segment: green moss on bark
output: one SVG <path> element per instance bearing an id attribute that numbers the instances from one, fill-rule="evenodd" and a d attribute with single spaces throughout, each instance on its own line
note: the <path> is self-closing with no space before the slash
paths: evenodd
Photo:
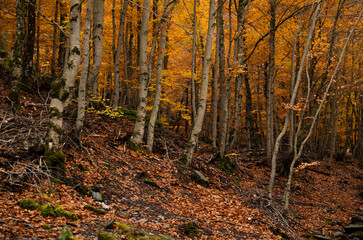
<path id="1" fill-rule="evenodd" d="M 116 238 L 112 235 L 108 233 L 101 231 L 100 231 L 98 235 L 98 240 L 116 240 Z"/>
<path id="2" fill-rule="evenodd" d="M 106 211 L 102 209 L 100 209 L 90 205 L 85 205 L 84 208 L 85 209 L 95 212 L 97 214 L 101 215 L 105 215 L 106 213 Z"/>
<path id="3" fill-rule="evenodd" d="M 42 206 L 41 207 L 41 216 L 44 217 L 56 217 L 56 214 L 55 214 L 53 206 L 50 204 L 46 204 Z"/>
<path id="4" fill-rule="evenodd" d="M 48 114 L 49 118 L 56 117 L 60 118 L 62 117 L 62 113 L 56 108 L 54 107 L 50 107 L 52 108 L 49 108 Z"/>
<path id="5" fill-rule="evenodd" d="M 44 160 L 49 169 L 60 174 L 63 174 L 65 171 L 65 157 L 64 153 L 60 150 L 51 150 L 47 147 L 46 146 Z"/>
<path id="6" fill-rule="evenodd" d="M 64 217 L 71 220 L 78 220 L 78 218 L 76 214 L 71 212 L 66 211 L 60 206 L 56 206 L 55 210 L 54 211 L 57 217 Z"/>

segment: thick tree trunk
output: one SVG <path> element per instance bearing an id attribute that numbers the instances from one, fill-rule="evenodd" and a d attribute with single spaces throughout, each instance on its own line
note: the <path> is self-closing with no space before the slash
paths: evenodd
<path id="1" fill-rule="evenodd" d="M 92 12 L 93 14 L 94 2 L 96 0 L 89 0 L 88 2 L 84 28 L 83 52 L 83 61 L 80 79 L 79 81 L 78 98 L 78 107 L 76 124 L 75 129 L 76 136 L 81 140 L 81 136 L 80 134 L 83 127 L 84 120 L 85 116 L 85 110 L 87 103 L 87 88 L 88 74 L 90 63 L 90 46 L 91 28 Z"/>
<path id="2" fill-rule="evenodd" d="M 215 12 L 216 4 L 215 0 L 211 0 L 210 3 L 209 16 L 208 29 L 208 33 L 206 43 L 204 58 L 203 63 L 202 76 L 200 96 L 195 122 L 194 122 L 191 134 L 190 139 L 185 152 L 184 157 L 188 166 L 191 164 L 194 149 L 198 141 L 198 138 L 201 131 L 205 113 L 207 101 L 208 86 L 209 78 L 209 71 L 210 65 L 213 40 L 215 16 Z"/>
<path id="3" fill-rule="evenodd" d="M 124 0 L 124 2 L 123 9 L 121 13 L 120 18 L 119 32 L 117 42 L 117 46 L 114 59 L 114 86 L 112 100 L 112 107 L 115 108 L 117 107 L 119 103 L 120 89 L 120 65 L 119 67 L 121 51 L 122 43 L 124 40 L 124 32 L 125 20 L 127 12 L 128 4 L 128 0 Z"/>
<path id="4" fill-rule="evenodd" d="M 137 111 L 136 116 L 136 121 L 135 125 L 131 139 L 131 143 L 137 146 L 141 143 L 144 133 L 145 120 L 147 100 L 148 88 L 149 80 L 149 76 L 147 48 L 148 31 L 149 19 L 150 11 L 149 13 L 150 5 L 150 0 L 144 0 L 143 6 L 140 35 L 140 45 L 139 49 L 140 55 L 140 59 L 139 63 L 140 67 L 139 82 L 140 82 L 139 91 L 139 99 Z"/>
<path id="5" fill-rule="evenodd" d="M 63 74 L 61 78 L 53 82 L 51 92 L 51 100 L 49 110 L 48 135 L 45 156 L 45 162 L 47 166 L 60 176 L 64 173 L 65 167 L 65 158 L 62 149 L 62 143 L 61 139 L 63 128 L 63 113 L 67 102 L 69 102 L 70 92 L 73 88 L 80 63 L 81 57 L 80 34 L 81 10 L 81 0 L 71 0 L 69 21 L 70 23 L 70 32 L 69 36 L 70 50 Z"/>
<path id="6" fill-rule="evenodd" d="M 92 68 L 89 74 L 89 81 L 90 85 L 88 89 L 88 92 L 92 91 L 93 96 L 96 97 L 98 96 L 98 77 L 102 61 L 103 53 L 103 31 L 104 9 L 104 0 L 95 0 L 94 4 L 93 23 L 93 63 Z"/>

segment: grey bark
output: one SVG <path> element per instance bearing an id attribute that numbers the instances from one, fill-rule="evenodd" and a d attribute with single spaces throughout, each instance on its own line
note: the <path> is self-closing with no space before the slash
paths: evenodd
<path id="1" fill-rule="evenodd" d="M 213 42 L 213 36 L 215 24 L 215 17 L 216 5 L 215 0 L 211 0 L 210 3 L 209 13 L 208 32 L 206 42 L 205 52 L 203 62 L 202 77 L 201 84 L 200 97 L 197 111 L 197 115 L 193 126 L 189 142 L 184 155 L 187 165 L 191 164 L 194 149 L 198 141 L 198 138 L 201 131 L 205 113 L 207 101 L 208 86 L 209 78 L 209 71 L 211 59 L 212 46 Z"/>
<path id="2" fill-rule="evenodd" d="M 140 68 L 139 79 L 140 84 L 139 89 L 139 99 L 137 111 L 136 116 L 136 120 L 132 136 L 130 140 L 132 144 L 137 145 L 141 143 L 144 133 L 145 120 L 147 100 L 148 89 L 149 79 L 149 75 L 147 50 L 148 28 L 150 11 L 149 13 L 150 5 L 150 0 L 144 0 L 143 7 L 141 25 L 140 33 L 140 37 L 139 56 L 140 54 L 139 63 Z"/>
<path id="3" fill-rule="evenodd" d="M 195 80 L 196 60 L 196 40 L 197 36 L 196 29 L 197 16 L 196 7 L 197 3 L 196 0 L 194 0 L 193 9 L 193 36 L 192 55 L 192 59 L 191 86 L 191 95 L 192 115 L 192 121 L 193 123 L 196 117 L 196 105 L 195 96 L 196 98 Z"/>
<path id="4" fill-rule="evenodd" d="M 56 25 L 54 25 L 53 28 L 53 47 L 52 51 L 51 66 L 51 72 L 52 76 L 55 76 L 56 60 L 57 42 L 57 31 L 58 29 Z M 58 0 L 56 0 L 56 4 L 55 8 L 54 17 L 53 21 L 56 22 L 58 21 L 58 8 L 59 4 Z"/>

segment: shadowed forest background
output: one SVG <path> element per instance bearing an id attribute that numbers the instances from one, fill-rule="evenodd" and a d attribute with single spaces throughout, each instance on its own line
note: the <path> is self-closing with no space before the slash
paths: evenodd
<path id="1" fill-rule="evenodd" d="M 362 230 L 362 187 L 363 149 L 362 22 L 363 3 L 355 0 L 287 0 L 220 0 L 216 1 L 168 0 L 121 1 L 111 0 L 53 0 L 0 0 L 0 58 L 1 98 L 0 149 L 1 203 L 15 207 L 2 209 L 0 221 L 6 223 L 0 232 L 4 238 L 57 237 L 63 232 L 65 239 L 73 234 L 78 239 L 135 239 L 141 235 L 146 239 L 198 238 L 207 239 L 302 239 L 332 236 L 339 231 L 346 238 Z M 350 220 L 359 227 L 353 231 L 345 229 Z M 39 230 L 41 235 L 27 235 L 27 229 Z M 50 219 L 58 219 L 53 227 Z M 133 225 L 150 230 L 138 230 Z"/>

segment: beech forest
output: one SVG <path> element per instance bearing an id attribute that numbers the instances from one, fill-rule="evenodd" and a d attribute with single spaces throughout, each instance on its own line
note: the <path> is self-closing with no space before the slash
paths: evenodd
<path id="1" fill-rule="evenodd" d="M 0 0 L 0 239 L 91 239 L 108 240 L 131 239 L 305 239 L 310 240 L 363 239 L 363 1 L 357 0 L 79 0 Z"/>

